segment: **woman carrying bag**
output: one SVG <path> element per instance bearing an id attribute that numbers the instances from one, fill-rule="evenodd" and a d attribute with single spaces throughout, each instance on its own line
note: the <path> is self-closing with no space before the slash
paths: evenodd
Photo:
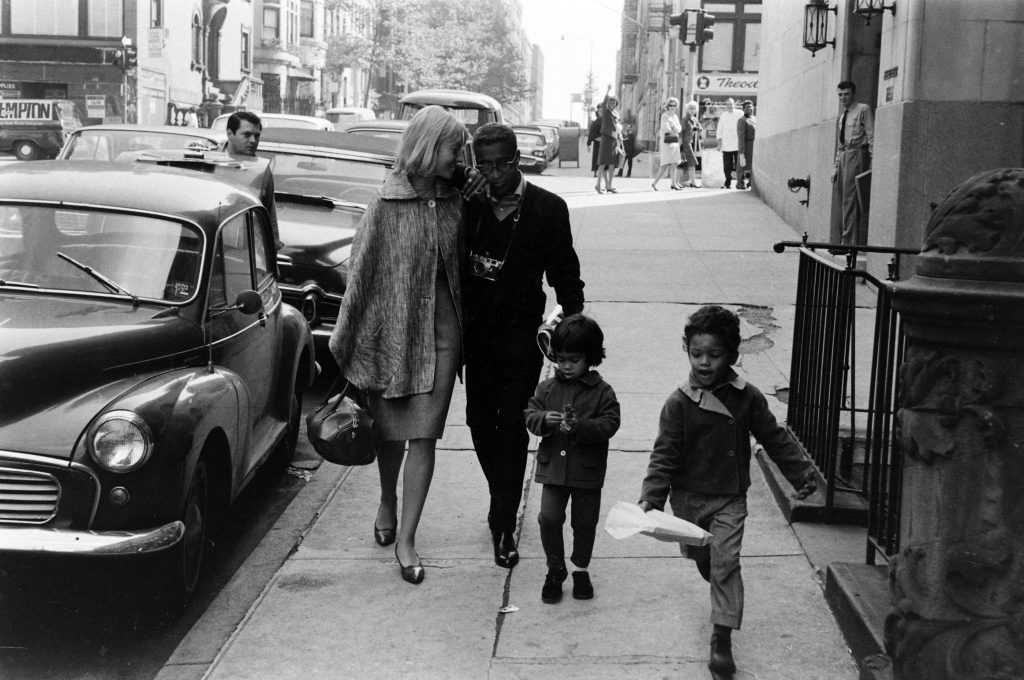
<path id="1" fill-rule="evenodd" d="M 660 166 L 651 186 L 657 192 L 657 182 L 667 174 L 670 179 L 671 189 L 676 190 L 681 188 L 676 181 L 675 167 L 680 163 L 680 135 L 682 131 L 682 126 L 678 114 L 678 99 L 672 97 L 667 100 L 661 118 L 660 132 L 662 136 L 660 151 Z"/>
<path id="2" fill-rule="evenodd" d="M 460 193 L 450 184 L 458 155 L 469 135 L 462 123 L 439 106 L 426 106 L 413 117 L 400 142 L 395 169 L 369 204 L 354 238 L 348 286 L 329 345 L 343 377 L 365 393 L 374 419 L 375 437 L 381 442 L 377 457 L 381 486 L 381 499 L 374 527 L 375 542 L 384 547 L 393 543 L 403 579 L 411 583 L 421 583 L 425 574 L 416 551 L 415 536 L 433 475 L 436 441 L 442 436 L 462 352 L 461 290 L 459 268 L 464 206 Z M 401 519 L 399 523 L 397 485 L 407 441 L 408 447 L 404 473 Z"/>

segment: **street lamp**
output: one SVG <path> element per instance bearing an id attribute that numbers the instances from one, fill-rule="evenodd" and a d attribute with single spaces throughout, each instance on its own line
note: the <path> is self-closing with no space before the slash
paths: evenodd
<path id="1" fill-rule="evenodd" d="M 128 105 L 129 101 L 128 84 L 128 66 L 127 57 L 129 48 L 132 42 L 131 38 L 123 35 L 120 41 L 122 45 L 122 84 L 121 88 L 122 98 L 122 119 L 125 124 L 129 123 L 128 116 Z"/>
<path id="2" fill-rule="evenodd" d="M 835 48 L 835 39 L 829 41 L 827 37 L 828 33 L 828 12 L 837 13 L 837 8 L 828 6 L 828 0 L 814 0 L 805 6 L 804 18 L 803 47 L 812 52 L 812 56 L 816 56 L 816 51 L 823 49 L 827 44 Z"/>
<path id="3" fill-rule="evenodd" d="M 890 10 L 895 16 L 895 11 L 896 5 L 895 1 L 890 5 L 886 5 L 884 0 L 857 0 L 854 13 L 866 19 L 866 25 L 870 25 L 871 19 L 875 16 L 879 16 L 883 14 L 885 10 Z"/>

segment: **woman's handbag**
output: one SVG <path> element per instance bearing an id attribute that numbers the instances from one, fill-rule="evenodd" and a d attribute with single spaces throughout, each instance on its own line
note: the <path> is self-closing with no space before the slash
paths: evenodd
<path id="1" fill-rule="evenodd" d="M 679 136 L 674 133 L 664 133 L 663 141 L 668 144 L 675 143 L 679 143 Z"/>
<path id="2" fill-rule="evenodd" d="M 370 464 L 375 460 L 377 447 L 373 431 L 373 418 L 368 408 L 363 394 L 343 377 L 339 377 L 332 387 L 326 400 L 306 417 L 307 435 L 316 452 L 329 462 L 347 466 L 358 466 Z"/>

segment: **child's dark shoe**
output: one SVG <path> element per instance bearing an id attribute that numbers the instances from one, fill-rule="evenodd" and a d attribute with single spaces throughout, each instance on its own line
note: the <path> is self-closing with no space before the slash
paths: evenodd
<path id="1" fill-rule="evenodd" d="M 708 665 L 709 669 L 714 673 L 727 676 L 732 676 L 735 672 L 736 668 L 731 649 L 731 636 L 727 633 L 721 633 L 716 631 L 711 638 L 710 659 Z"/>
<path id="2" fill-rule="evenodd" d="M 552 604 L 560 601 L 562 597 L 562 583 L 568 578 L 568 572 L 566 568 L 549 568 L 542 590 L 541 596 L 544 603 Z"/>
<path id="3" fill-rule="evenodd" d="M 574 583 L 572 593 L 574 598 L 582 600 L 592 599 L 594 594 L 593 586 L 587 571 L 574 571 L 572 575 Z"/>

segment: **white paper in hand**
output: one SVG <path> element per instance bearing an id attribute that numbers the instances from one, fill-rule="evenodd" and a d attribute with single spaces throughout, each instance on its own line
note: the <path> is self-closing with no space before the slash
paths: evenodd
<path id="1" fill-rule="evenodd" d="M 605 524 L 605 531 L 615 539 L 622 539 L 638 533 L 653 537 L 658 540 L 697 546 L 708 544 L 712 537 L 710 533 L 691 523 L 658 510 L 644 511 L 636 504 L 621 501 L 615 503 L 609 512 Z"/>

